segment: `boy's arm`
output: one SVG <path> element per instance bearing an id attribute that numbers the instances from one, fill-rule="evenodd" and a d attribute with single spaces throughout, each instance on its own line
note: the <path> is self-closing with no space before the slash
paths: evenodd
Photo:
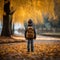
<path id="1" fill-rule="evenodd" d="M 34 39 L 36 39 L 36 32 L 34 28 Z"/>
<path id="2" fill-rule="evenodd" d="M 27 28 L 25 31 L 25 39 L 26 37 Z"/>

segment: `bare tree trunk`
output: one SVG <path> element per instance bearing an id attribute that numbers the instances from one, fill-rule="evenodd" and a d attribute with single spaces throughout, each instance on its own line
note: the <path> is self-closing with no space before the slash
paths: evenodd
<path id="1" fill-rule="evenodd" d="M 12 17 L 15 11 L 11 11 L 13 12 L 10 12 L 10 23 L 11 35 L 13 35 L 13 27 L 11 27 L 15 24 L 12 24 L 12 21 L 13 17 Z"/>
<path id="2" fill-rule="evenodd" d="M 12 34 L 14 34 L 14 22 L 13 25 Z"/>
<path id="3" fill-rule="evenodd" d="M 10 7 L 10 1 L 8 1 L 8 2 L 4 4 L 4 11 L 6 14 L 7 15 L 3 15 L 3 26 L 1 36 L 3 36 L 10 37 L 11 35 L 11 31 L 10 24 L 11 24 L 9 19 Z"/>

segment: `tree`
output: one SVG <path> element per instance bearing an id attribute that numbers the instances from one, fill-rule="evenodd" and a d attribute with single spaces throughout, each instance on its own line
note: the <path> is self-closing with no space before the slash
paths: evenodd
<path id="1" fill-rule="evenodd" d="M 51 28 L 51 27 L 49 19 L 49 15 L 48 14 L 43 16 L 44 21 L 44 25 L 46 29 L 46 30 L 50 30 Z"/>
<path id="2" fill-rule="evenodd" d="M 10 8 L 12 9 L 9 15 L 10 17 L 9 16 L 10 22 L 10 23 L 11 35 L 13 35 L 14 27 L 14 22 L 12 25 L 12 21 L 13 17 L 12 17 L 14 13 L 16 10 L 13 10 L 13 7 Z M 13 25 L 13 29 L 12 27 Z"/>
<path id="3" fill-rule="evenodd" d="M 3 36 L 10 37 L 11 35 L 11 30 L 10 25 L 11 27 L 10 23 L 11 24 L 9 19 L 10 9 L 10 1 L 8 0 L 4 0 L 5 4 L 4 2 L 4 12 L 5 14 L 3 16 L 3 26 L 1 36 Z"/>
<path id="4" fill-rule="evenodd" d="M 13 36 L 14 32 L 14 22 L 12 25 L 11 33 Z"/>

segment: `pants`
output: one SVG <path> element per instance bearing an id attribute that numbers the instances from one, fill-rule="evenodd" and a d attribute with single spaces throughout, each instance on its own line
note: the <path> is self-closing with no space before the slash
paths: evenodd
<path id="1" fill-rule="evenodd" d="M 27 43 L 27 49 L 29 53 L 31 49 L 31 53 L 32 52 L 34 51 L 33 40 L 33 39 L 30 40 L 30 38 Z"/>

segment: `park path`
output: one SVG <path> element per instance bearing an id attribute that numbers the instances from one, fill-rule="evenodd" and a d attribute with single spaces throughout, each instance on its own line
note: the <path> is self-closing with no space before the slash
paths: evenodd
<path id="1" fill-rule="evenodd" d="M 26 42 L 28 40 L 25 40 L 24 36 L 11 36 L 11 38 L 6 37 L 8 38 L 4 37 L 0 37 L 0 44 L 3 44 L 14 43 Z M 53 37 L 45 36 L 37 36 L 36 40 L 33 41 L 39 43 L 48 41 L 48 42 L 52 41 L 50 42 L 56 41 L 60 41 L 60 38 Z"/>
<path id="2" fill-rule="evenodd" d="M 32 53 L 31 51 L 29 54 L 27 53 L 27 40 L 25 40 L 23 37 L 16 37 L 16 36 L 13 36 L 13 38 L 5 38 L 5 37 L 4 38 L 1 37 L 0 39 L 0 43 L 1 43 L 1 41 L 3 41 L 3 43 L 2 44 L 0 44 L 0 60 L 60 60 L 60 40 L 58 40 L 59 38 L 54 38 L 54 37 L 38 36 L 37 40 L 34 40 L 34 52 Z M 24 41 L 24 42 L 21 42 L 21 41 Z M 4 42 L 5 42 L 5 43 Z M 6 43 L 7 42 L 7 43 Z"/>
<path id="3" fill-rule="evenodd" d="M 36 40 L 60 40 L 60 38 L 55 37 L 43 36 L 40 35 L 40 37 L 38 34 Z M 13 36 L 11 37 L 15 39 L 19 39 L 22 40 L 20 39 L 25 40 L 24 36 L 20 37 L 19 36 L 15 37 L 17 36 Z"/>

